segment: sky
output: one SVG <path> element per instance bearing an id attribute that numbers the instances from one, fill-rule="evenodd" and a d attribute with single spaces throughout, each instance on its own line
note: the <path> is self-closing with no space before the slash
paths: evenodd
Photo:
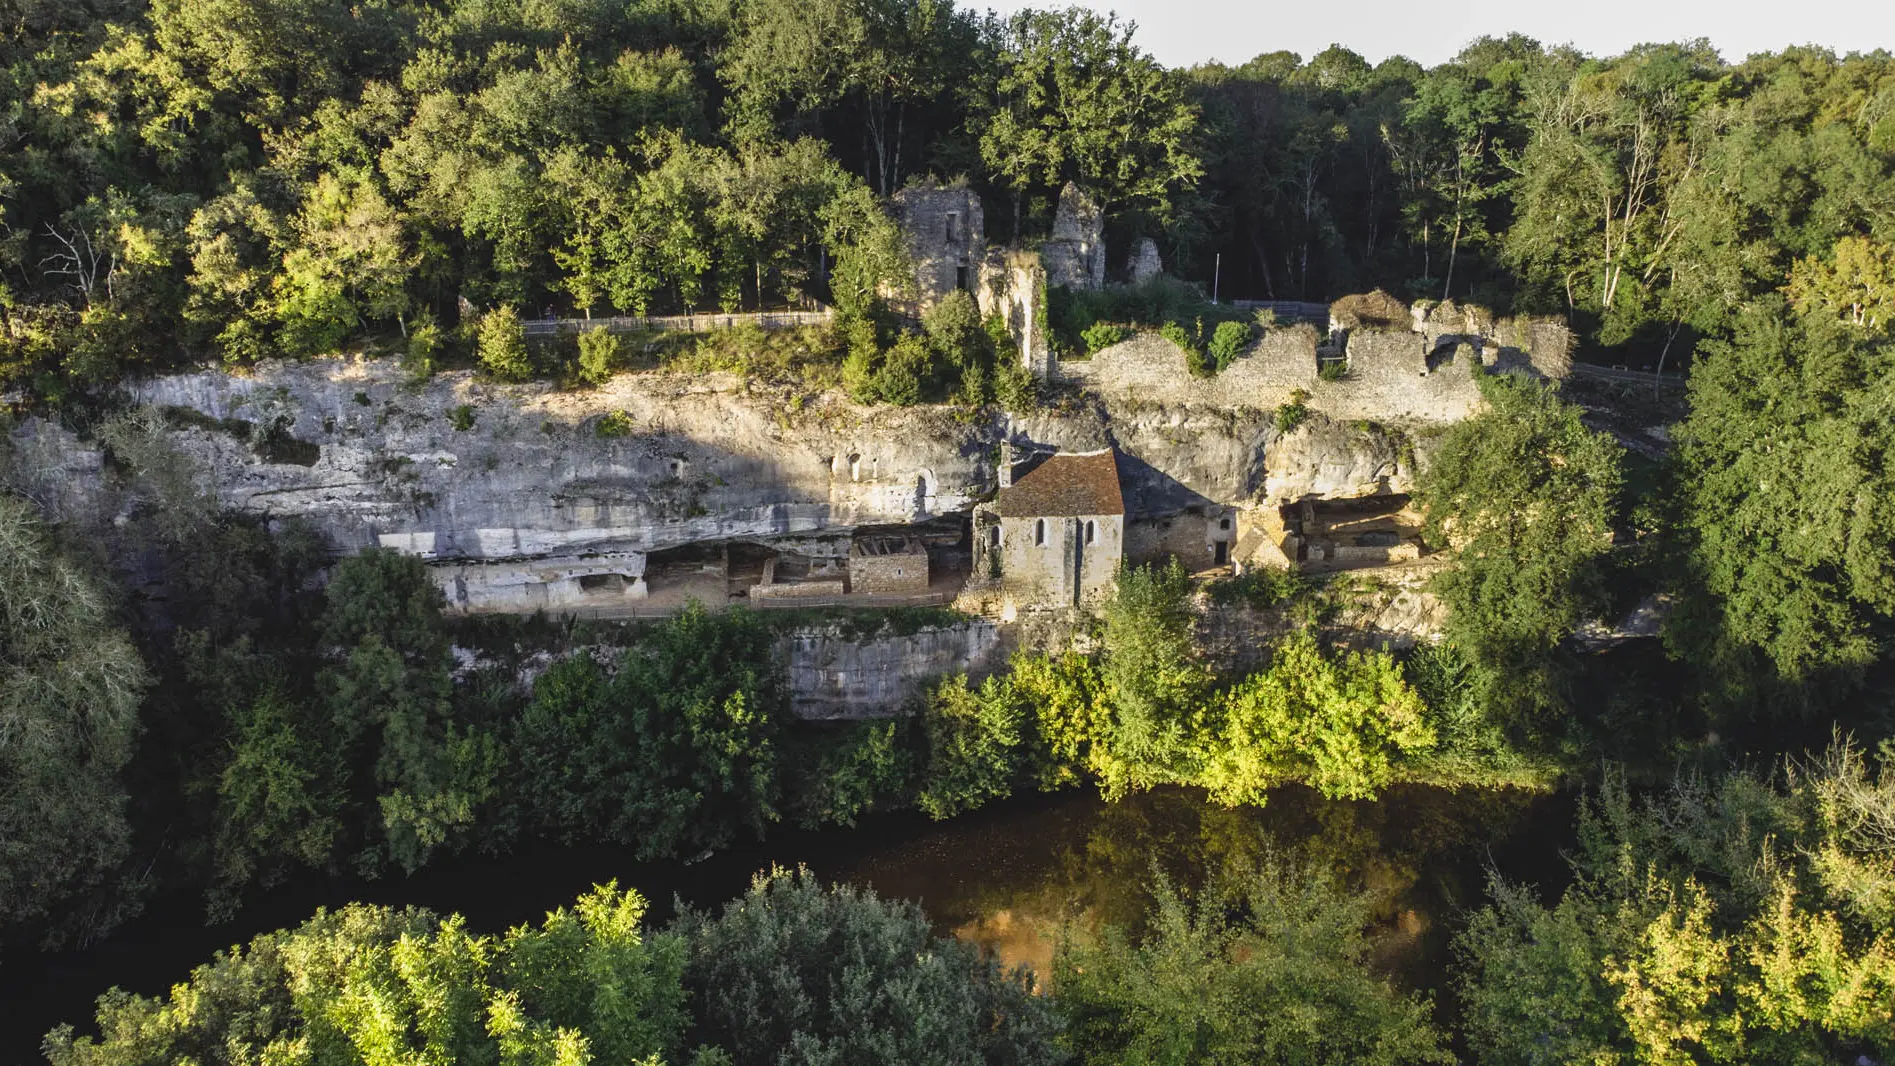
<path id="1" fill-rule="evenodd" d="M 1895 0 L 1509 0 L 1350 0 L 1340 3 L 1307 0 L 1291 3 L 1246 0 L 1086 0 L 1085 5 L 1138 22 L 1137 44 L 1168 66 L 1186 66 L 1214 59 L 1235 65 L 1264 52 L 1288 50 L 1307 58 L 1338 42 L 1375 63 L 1399 53 L 1430 67 L 1451 58 L 1472 38 L 1518 31 L 1547 44 L 1569 43 L 1588 53 L 1609 57 L 1637 43 L 1708 37 L 1726 60 L 1735 61 L 1757 51 L 1776 51 L 1789 44 L 1820 44 L 1841 53 L 1895 48 Z M 1065 0 L 961 0 L 964 7 L 1008 12 L 1023 7 L 1067 6 Z"/>

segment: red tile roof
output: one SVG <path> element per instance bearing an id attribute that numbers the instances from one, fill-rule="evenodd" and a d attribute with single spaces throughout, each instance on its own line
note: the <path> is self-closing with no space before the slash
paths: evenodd
<path id="1" fill-rule="evenodd" d="M 1123 515 L 1125 510 L 1115 453 L 1111 449 L 1098 452 L 1054 455 L 998 495 L 994 510 L 1003 517 L 1055 517 L 1093 515 Z"/>

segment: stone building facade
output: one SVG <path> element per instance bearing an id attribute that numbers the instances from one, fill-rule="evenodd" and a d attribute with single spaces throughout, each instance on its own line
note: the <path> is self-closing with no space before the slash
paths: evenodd
<path id="1" fill-rule="evenodd" d="M 1052 455 L 1016 482 L 1010 477 L 1011 457 L 1004 454 L 1001 466 L 1003 484 L 994 502 L 976 507 L 974 523 L 975 572 L 995 578 L 1012 606 L 1081 607 L 1095 603 L 1108 593 L 1124 557 L 1126 512 L 1116 454 L 1109 450 Z"/>
<path id="2" fill-rule="evenodd" d="M 884 535 L 857 537 L 854 541 L 849 562 L 849 583 L 851 594 L 914 594 L 927 592 L 930 584 L 930 566 L 926 547 L 918 537 Z"/>

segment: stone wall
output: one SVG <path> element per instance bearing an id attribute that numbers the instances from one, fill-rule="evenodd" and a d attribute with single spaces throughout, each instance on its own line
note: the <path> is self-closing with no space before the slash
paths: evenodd
<path id="1" fill-rule="evenodd" d="M 805 598 L 842 598 L 847 592 L 844 580 L 840 579 L 813 580 L 779 583 L 760 583 L 749 587 L 748 594 L 752 600 L 775 600 Z"/>
<path id="2" fill-rule="evenodd" d="M 1234 539 L 1235 517 L 1218 507 L 1214 515 L 1187 511 L 1162 517 L 1142 518 L 1128 522 L 1125 541 L 1125 562 L 1134 565 L 1159 562 L 1175 556 L 1188 571 L 1199 572 L 1220 565 L 1216 557 L 1216 544 L 1221 541 L 1229 545 Z"/>
<path id="3" fill-rule="evenodd" d="M 915 271 L 916 292 L 914 300 L 897 300 L 897 304 L 917 315 L 956 289 L 975 292 L 987 253 L 983 211 L 979 196 L 964 185 L 939 186 L 930 184 L 909 187 L 898 191 L 890 201 L 904 236 L 907 251 Z"/>
<path id="4" fill-rule="evenodd" d="M 1328 381 L 1319 378 L 1316 349 L 1320 335 L 1310 326 L 1270 330 L 1214 378 L 1192 376 L 1183 351 L 1160 335 L 1145 333 L 1094 354 L 1088 361 L 1061 361 L 1054 372 L 1059 380 L 1096 394 L 1114 404 L 1173 404 L 1230 409 L 1247 407 L 1272 411 L 1304 392 L 1306 406 L 1340 421 L 1375 420 L 1449 423 L 1463 419 L 1479 408 L 1481 397 L 1465 362 L 1450 363 L 1426 375 L 1425 339 L 1412 333 L 1357 333 L 1348 339 L 1349 372 L 1342 380 Z"/>
<path id="5" fill-rule="evenodd" d="M 849 565 L 849 580 L 851 592 L 858 594 L 891 594 L 924 593 L 929 589 L 929 559 L 924 549 L 915 551 L 880 555 L 852 554 Z"/>
<path id="6" fill-rule="evenodd" d="M 1570 369 L 1571 333 L 1555 319 L 1474 319 L 1485 334 L 1450 333 L 1435 318 L 1425 321 L 1426 331 L 1356 329 L 1338 332 L 1347 373 L 1338 380 L 1322 380 L 1316 351 L 1325 338 L 1310 325 L 1268 330 L 1221 373 L 1208 379 L 1191 375 L 1184 352 L 1156 333 L 1143 333 L 1083 360 L 1061 361 L 1053 368 L 1053 379 L 1099 396 L 1114 408 L 1158 404 L 1240 410 L 1246 407 L 1273 410 L 1302 396 L 1307 407 L 1340 422 L 1453 423 L 1475 413 L 1483 403 L 1471 369 L 1477 359 L 1488 369 L 1559 379 Z"/>
<path id="7" fill-rule="evenodd" d="M 800 717 L 811 720 L 889 717 L 902 715 L 931 679 L 960 671 L 980 677 L 998 665 L 1000 640 L 996 625 L 982 618 L 951 626 L 927 628 L 912 634 L 866 638 L 847 637 L 832 629 L 804 630 L 786 637 L 783 645 L 793 710 Z"/>
<path id="8" fill-rule="evenodd" d="M 1118 514 L 1069 517 L 1023 518 L 1004 517 L 999 520 L 1000 542 L 997 548 L 987 547 L 986 552 L 998 554 L 999 585 L 1015 603 L 1060 606 L 1094 602 L 1109 589 L 1125 552 L 1125 522 Z M 1085 541 L 1086 525 L 1091 524 L 1094 534 L 1091 544 Z M 976 564 L 977 571 L 987 565 L 985 552 Z M 990 526 L 976 521 L 977 536 Z M 1044 537 L 1037 535 L 1038 523 L 1044 523 Z"/>
<path id="9" fill-rule="evenodd" d="M 1041 299 L 1046 283 L 1046 275 L 1038 253 L 1014 249 L 992 248 L 982 263 L 977 301 L 983 316 L 998 316 L 1006 324 L 1023 366 L 1038 379 L 1043 380 L 1048 376 L 1052 360 L 1045 324 L 1041 319 Z"/>
<path id="10" fill-rule="evenodd" d="M 1106 252 L 1103 236 L 1103 213 L 1091 197 L 1070 182 L 1060 192 L 1051 234 L 1041 246 L 1040 253 L 1049 285 L 1064 286 L 1078 290 L 1097 290 L 1104 285 Z"/>

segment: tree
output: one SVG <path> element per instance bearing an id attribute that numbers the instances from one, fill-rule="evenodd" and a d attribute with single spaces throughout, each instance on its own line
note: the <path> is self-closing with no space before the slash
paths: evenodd
<path id="1" fill-rule="evenodd" d="M 866 143 L 864 174 L 883 197 L 891 196 L 924 153 L 911 147 L 910 137 L 947 117 L 936 115 L 977 44 L 970 15 L 941 0 L 816 0 L 815 4 L 771 1 L 746 5 L 719 73 L 736 96 L 730 123 L 741 140 L 756 139 L 773 126 L 778 113 L 787 109 L 793 124 L 817 123 L 838 112 L 847 117 L 836 128 L 860 128 Z"/>
<path id="2" fill-rule="evenodd" d="M 1734 696 L 1770 676 L 1796 684 L 1823 676 L 1847 681 L 1878 657 L 1895 601 L 1895 484 L 1878 456 L 1895 443 L 1886 420 L 1872 414 L 1895 393 L 1895 368 L 1889 347 L 1829 313 L 1788 315 L 1779 298 L 1745 311 L 1731 340 L 1706 342 L 1692 376 L 1690 414 L 1678 431 L 1683 538 L 1690 567 L 1684 602 L 1668 629 L 1668 641 Z"/>
<path id="3" fill-rule="evenodd" d="M 934 936 L 925 917 L 914 904 L 879 901 L 872 893 L 848 887 L 823 888 L 807 870 L 775 870 L 754 880 L 749 892 L 714 914 L 687 909 L 669 929 L 691 946 L 684 979 L 696 1019 L 693 1039 L 727 1050 L 734 1066 L 767 1066 L 787 1062 L 868 1066 L 892 1062 L 937 1066 L 983 1063 L 993 1066 L 1050 1066 L 1063 1058 L 1053 1042 L 1058 1028 L 1048 999 L 1033 994 L 1031 979 L 1024 971 L 1005 971 L 971 944 Z"/>
<path id="4" fill-rule="evenodd" d="M 602 327 L 584 330 L 578 337 L 579 356 L 578 376 L 584 383 L 595 386 L 601 385 L 610 380 L 615 370 L 615 365 L 621 357 L 622 346 L 617 336 Z"/>
<path id="5" fill-rule="evenodd" d="M 970 687 L 964 674 L 950 677 L 936 687 L 924 710 L 928 757 L 923 767 L 916 804 L 932 818 L 943 819 L 1010 795 L 1021 757 L 1024 710 L 1014 701 L 1007 682 L 990 676 L 978 689 Z"/>
<path id="6" fill-rule="evenodd" d="M 1132 45 L 1132 26 L 1081 7 L 1015 13 L 1005 26 L 995 104 L 979 129 L 982 160 L 995 181 L 1013 191 L 1015 236 L 1020 228 L 1022 199 L 1031 194 L 1051 194 L 1072 181 L 1091 192 L 1108 212 L 1139 209 L 1160 220 L 1168 218 L 1173 194 L 1204 173 L 1194 145 L 1198 112 L 1185 95 L 1182 80 Z"/>
<path id="7" fill-rule="evenodd" d="M 514 307 L 502 305 L 481 316 L 478 335 L 478 355 L 484 369 L 501 381 L 524 381 L 532 375 L 533 367 L 520 317 Z"/>
<path id="8" fill-rule="evenodd" d="M 1065 1042 L 1086 1066 L 1284 1063 L 1367 1064 L 1454 1063 L 1443 1036 L 1430 1022 L 1428 1001 L 1403 994 L 1370 967 L 1368 955 L 1372 909 L 1368 896 L 1347 892 L 1326 873 L 1269 855 L 1250 870 L 1218 876 L 1192 901 L 1160 880 L 1144 934 L 1135 938 L 1114 925 L 1090 936 L 1069 934 L 1054 959 L 1055 1003 L 1068 1026 Z"/>
<path id="9" fill-rule="evenodd" d="M 327 711 L 329 738 L 353 763 L 368 762 L 375 768 L 371 780 L 358 782 L 356 795 L 374 800 L 389 856 L 410 871 L 422 865 L 435 848 L 454 840 L 474 824 L 476 808 L 493 795 L 499 759 L 495 738 L 457 723 L 451 698 L 452 655 L 441 617 L 443 597 L 422 560 L 388 549 L 370 548 L 341 562 L 325 590 L 326 607 L 319 630 L 331 656 L 316 682 Z"/>
<path id="10" fill-rule="evenodd" d="M 522 924 L 498 937 L 470 933 L 461 917 L 356 904 L 316 916 L 294 929 L 264 934 L 198 968 L 165 999 L 146 998 L 114 989 L 99 1000 L 97 1019 L 101 1037 L 78 1037 L 68 1025 L 49 1033 L 45 1053 L 54 1066 L 131 1066 L 180 1062 L 242 1062 L 289 1053 L 324 1062 L 379 1063 L 418 1058 L 441 1062 L 495 1062 L 565 1066 L 590 1061 L 636 1062 L 683 1061 L 712 1066 L 714 1058 L 677 1059 L 688 1018 L 680 979 L 685 947 L 670 936 L 642 936 L 643 898 L 603 885 L 532 926 Z"/>
<path id="11" fill-rule="evenodd" d="M 1543 673 L 1549 653 L 1603 600 L 1603 564 L 1612 542 L 1612 524 L 1621 480 L 1619 447 L 1607 436 L 1583 426 L 1578 408 L 1561 400 L 1552 388 L 1512 376 L 1481 378 L 1487 409 L 1450 429 L 1417 486 L 1430 540 L 1455 546 L 1456 566 L 1440 578 L 1438 587 L 1449 608 L 1448 637 L 1496 677 L 1505 676 L 1526 703 L 1538 698 L 1524 680 Z"/>
<path id="12" fill-rule="evenodd" d="M 1101 679 L 1114 722 L 1104 744 L 1094 742 L 1090 753 L 1104 793 L 1110 798 L 1163 783 L 1193 780 L 1198 774 L 1202 752 L 1195 738 L 1202 736 L 1204 711 L 1212 677 L 1200 660 L 1189 599 L 1190 581 L 1175 558 L 1166 568 L 1152 566 L 1123 569 L 1105 609 Z"/>
<path id="13" fill-rule="evenodd" d="M 129 853 L 131 831 L 126 819 L 127 796 L 119 774 L 131 757 L 139 729 L 138 709 L 149 678 L 136 648 L 114 624 L 106 596 L 95 580 L 58 552 L 29 503 L 0 492 L 0 929 L 10 934 L 30 928 L 47 941 L 59 938 L 59 910 L 100 887 Z"/>
<path id="14" fill-rule="evenodd" d="M 1885 333 L 1895 321 L 1895 248 L 1858 236 L 1849 236 L 1836 243 L 1831 264 L 1812 258 L 1799 259 L 1792 269 L 1786 291 L 1796 309 L 1802 313 L 1827 312 L 1868 334 Z"/>
<path id="15" fill-rule="evenodd" d="M 1483 1062 L 1604 1061 L 1750 1063 L 1841 1060 L 1864 1054 L 1880 1059 L 1895 1046 L 1895 936 L 1889 932 L 1895 874 L 1884 840 L 1895 806 L 1895 776 L 1870 769 L 1858 751 L 1843 743 L 1817 759 L 1790 763 L 1777 779 L 1734 770 L 1713 779 L 1681 778 L 1663 793 L 1636 802 L 1617 775 L 1609 775 L 1595 798 L 1582 806 L 1574 883 L 1554 907 L 1543 906 L 1526 887 L 1496 882 L 1493 903 L 1475 915 L 1456 944 L 1469 1040 Z"/>
<path id="16" fill-rule="evenodd" d="M 585 656 L 564 660 L 542 677 L 512 736 L 521 775 L 513 791 L 528 825 L 572 838 L 584 835 L 636 845 L 640 856 L 655 858 L 725 846 L 742 831 L 757 836 L 780 817 L 777 747 L 783 696 L 769 632 L 757 618 L 742 611 L 708 612 L 696 604 L 661 625 L 623 655 L 610 675 Z"/>
<path id="17" fill-rule="evenodd" d="M 1297 630 L 1275 645 L 1268 669 L 1240 681 L 1225 697 L 1217 739 L 1202 778 L 1213 798 L 1227 805 L 1263 804 L 1268 789 L 1289 780 L 1307 783 L 1330 798 L 1371 799 L 1391 781 L 1394 759 L 1433 748 L 1436 736 L 1424 719 L 1425 708 L 1387 653 L 1344 652 L 1327 657 L 1307 628 Z"/>

